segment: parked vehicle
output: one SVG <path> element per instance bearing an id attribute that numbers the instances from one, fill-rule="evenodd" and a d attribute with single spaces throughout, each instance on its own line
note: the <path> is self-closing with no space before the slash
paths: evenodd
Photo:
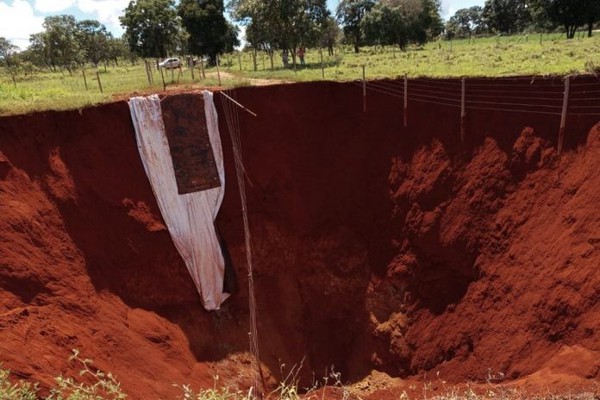
<path id="1" fill-rule="evenodd" d="M 181 61 L 177 58 L 168 58 L 159 63 L 159 67 L 168 69 L 173 68 L 179 68 L 181 65 Z"/>

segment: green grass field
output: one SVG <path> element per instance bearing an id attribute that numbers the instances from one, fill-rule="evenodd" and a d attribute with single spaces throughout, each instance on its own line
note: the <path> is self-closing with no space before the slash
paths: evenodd
<path id="1" fill-rule="evenodd" d="M 255 72 L 251 53 L 231 54 L 221 56 L 222 86 L 229 87 L 253 84 L 253 79 L 282 81 L 351 80 L 362 78 L 362 66 L 365 64 L 367 79 L 402 76 L 406 74 L 410 77 L 424 76 L 435 77 L 541 75 L 599 72 L 600 68 L 600 32 L 590 39 L 583 36 L 567 41 L 562 34 L 542 35 L 535 34 L 503 37 L 476 38 L 472 40 L 434 41 L 422 47 L 412 47 L 403 52 L 393 47 L 367 47 L 356 55 L 350 47 L 339 46 L 332 57 L 323 50 L 323 63 L 318 49 L 307 49 L 305 67 L 283 68 L 279 54 L 274 56 L 272 69 L 270 57 L 263 53 L 258 53 Z M 145 93 L 164 90 L 159 72 L 154 70 L 154 85 L 148 83 L 144 66 L 141 62 L 136 65 L 100 68 L 99 75 L 103 90 L 101 94 L 94 69 L 86 69 L 88 89 L 86 91 L 82 70 L 76 71 L 71 75 L 66 72 L 40 72 L 28 75 L 17 75 L 14 81 L 5 69 L 0 69 L 0 115 L 18 114 L 42 110 L 79 108 L 108 101 L 136 93 Z M 178 71 L 165 71 L 167 90 L 218 86 L 215 67 L 206 71 L 207 79 L 199 79 L 200 71 L 196 70 L 194 80 L 189 69 L 184 68 L 180 77 Z"/>

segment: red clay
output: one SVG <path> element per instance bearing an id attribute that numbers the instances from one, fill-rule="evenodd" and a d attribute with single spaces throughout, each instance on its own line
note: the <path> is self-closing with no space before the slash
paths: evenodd
<path id="1" fill-rule="evenodd" d="M 416 103 L 409 108 L 409 128 L 402 127 L 401 105 L 396 98 L 369 93 L 367 113 L 362 113 L 361 89 L 353 84 L 313 83 L 237 89 L 237 99 L 260 116 L 256 118 L 239 111 L 245 165 L 253 185 L 247 188 L 254 243 L 261 351 L 271 384 L 280 378 L 281 363 L 289 368 L 304 358 L 303 385 L 333 364 L 345 381 L 380 380 L 370 371 L 379 370 L 395 377 L 454 383 L 489 380 L 561 388 L 600 381 L 600 209 L 600 131 L 593 116 L 569 118 L 565 154 L 558 160 L 555 151 L 559 117 L 484 111 L 468 113 L 466 142 L 461 144 L 457 109 Z M 78 367 L 67 361 L 71 348 L 77 348 L 98 367 L 115 373 L 132 399 L 173 398 L 179 393 L 172 383 L 212 386 L 216 373 L 221 383 L 244 386 L 249 383 L 248 323 L 242 224 L 230 143 L 221 105 L 217 100 L 226 160 L 226 196 L 217 224 L 233 258 L 240 289 L 219 313 L 206 313 L 165 228 L 141 165 L 126 103 L 120 102 L 80 111 L 43 113 L 0 119 L 0 361 L 18 377 L 42 381 L 47 387 L 58 373 L 74 374 Z M 406 389 L 410 384 L 391 379 L 392 389 L 368 391 L 374 399 Z M 559 79 L 536 81 L 536 90 L 556 91 Z"/>

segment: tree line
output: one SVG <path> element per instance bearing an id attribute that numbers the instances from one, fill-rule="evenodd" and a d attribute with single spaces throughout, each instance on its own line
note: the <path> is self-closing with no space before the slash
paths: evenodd
<path id="1" fill-rule="evenodd" d="M 0 62 L 14 72 L 20 69 L 29 69 L 35 67 L 45 67 L 54 71 L 64 68 L 70 72 L 74 69 L 88 63 L 92 64 L 97 67 L 102 63 L 113 62 L 117 64 L 121 59 L 134 57 L 123 39 L 114 37 L 103 24 L 95 20 L 87 20 L 77 21 L 73 15 L 58 15 L 46 17 L 43 23 L 44 31 L 30 35 L 30 45 L 27 50 L 19 52 L 17 48 L 4 38 L 0 38 Z"/>
<path id="2" fill-rule="evenodd" d="M 294 64 L 299 47 L 318 47 L 326 49 L 332 54 L 334 46 L 340 41 L 353 47 L 357 53 L 363 45 L 394 45 L 404 49 L 410 44 L 423 44 L 434 38 L 469 37 L 474 34 L 512 34 L 529 30 L 538 31 L 564 29 L 568 38 L 572 38 L 577 30 L 585 26 L 590 37 L 594 26 L 600 19 L 600 0 L 487 0 L 483 8 L 477 6 L 459 10 L 445 23 L 442 18 L 440 0 L 341 0 L 334 14 L 327 7 L 326 0 L 228 0 L 227 4 L 222 0 L 139 0 L 131 0 L 119 20 L 125 31 L 123 38 L 114 38 L 104 25 L 94 20 L 77 21 L 72 15 L 49 16 L 44 20 L 42 32 L 31 35 L 29 49 L 17 54 L 13 45 L 4 38 L 0 38 L 0 63 L 11 68 L 23 63 L 55 69 L 62 68 L 69 70 L 86 63 L 96 65 L 126 59 L 134 60 L 138 57 L 160 59 L 174 54 L 206 57 L 213 65 L 218 54 L 232 51 L 239 43 L 239 26 L 244 27 L 247 46 L 254 51 L 265 51 L 273 57 L 278 50 L 291 54 Z M 233 22 L 224 17 L 227 11 Z"/>
<path id="3" fill-rule="evenodd" d="M 470 37 L 474 34 L 511 34 L 530 31 L 542 32 L 562 29 L 566 34 L 566 38 L 573 39 L 578 29 L 584 28 L 591 38 L 594 25 L 600 21 L 600 0 L 486 0 L 484 7 L 475 6 L 458 10 L 447 22 L 445 28 L 446 37 Z"/>

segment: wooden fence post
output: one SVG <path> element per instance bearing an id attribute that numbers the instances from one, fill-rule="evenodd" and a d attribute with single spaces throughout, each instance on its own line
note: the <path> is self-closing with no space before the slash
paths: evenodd
<path id="1" fill-rule="evenodd" d="M 408 83 L 407 74 L 404 74 L 404 94 L 403 115 L 403 123 L 404 127 L 407 127 L 407 118 L 408 98 Z"/>
<path id="2" fill-rule="evenodd" d="M 564 88 L 564 92 L 563 103 L 559 133 L 558 144 L 558 148 L 557 152 L 559 156 L 562 154 L 564 141 L 564 137 L 566 122 L 568 107 L 568 103 L 570 87 L 570 77 L 566 75 L 564 82 L 565 87 Z"/>
<path id="3" fill-rule="evenodd" d="M 466 79 L 462 77 L 461 86 L 461 117 L 460 126 L 461 142 L 465 142 L 465 134 L 466 126 L 465 128 L 466 118 Z"/>
<path id="4" fill-rule="evenodd" d="M 85 87 L 86 91 L 88 91 L 88 87 L 85 71 L 85 70 L 83 67 L 82 71 L 84 82 Z"/>
<path id="5" fill-rule="evenodd" d="M 217 54 L 216 59 L 217 76 L 218 78 L 218 86 L 221 86 L 221 79 L 219 65 L 219 57 Z"/>
<path id="6" fill-rule="evenodd" d="M 145 68 L 146 66 L 146 71 L 148 79 L 149 85 L 153 85 L 154 84 L 153 73 L 153 67 L 152 67 L 150 62 L 146 60 L 144 60 Z"/>
<path id="7" fill-rule="evenodd" d="M 242 70 L 241 54 L 242 53 L 238 53 L 238 57 L 239 69 L 240 73 Z"/>
<path id="8" fill-rule="evenodd" d="M 192 56 L 189 56 L 189 63 L 188 65 L 191 71 L 191 75 L 193 83 L 195 81 L 194 66 L 194 60 Z"/>
<path id="9" fill-rule="evenodd" d="M 147 60 L 144 60 L 144 67 L 147 79 L 148 80 L 148 84 L 151 85 L 151 82 Z"/>
<path id="10" fill-rule="evenodd" d="M 366 78 L 366 69 L 365 65 L 362 66 L 363 82 L 363 112 L 366 113 L 367 111 L 367 97 Z"/>
<path id="11" fill-rule="evenodd" d="M 319 48 L 320 61 L 322 73 L 322 78 L 325 79 L 324 69 L 323 56 L 322 52 L 322 48 Z"/>
<path id="12" fill-rule="evenodd" d="M 96 75 L 99 87 L 101 94 L 103 94 L 103 88 L 102 86 L 100 77 L 99 72 L 100 71 L 96 70 Z"/>
<path id="13" fill-rule="evenodd" d="M 161 77 L 163 85 L 163 91 L 166 91 L 166 85 L 164 77 L 163 68 L 158 69 L 160 70 Z"/>
<path id="14" fill-rule="evenodd" d="M 200 64 L 202 79 L 206 79 L 204 67 L 203 62 L 204 62 L 203 60 L 203 56 L 200 56 Z"/>

